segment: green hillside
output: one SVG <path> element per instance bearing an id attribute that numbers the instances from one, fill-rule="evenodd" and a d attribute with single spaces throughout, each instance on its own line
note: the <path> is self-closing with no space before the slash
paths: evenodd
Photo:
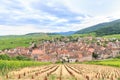
<path id="1" fill-rule="evenodd" d="M 47 34 L 34 34 L 36 33 L 33 34 L 29 33 L 31 34 L 23 35 L 14 35 L 4 36 L 0 36 L 0 50 L 3 50 L 17 47 L 27 47 L 31 45 L 30 43 L 32 42 L 36 42 L 37 43 L 41 42 L 45 40 L 52 40 L 54 38 L 58 38 L 62 36 L 60 35 L 58 35 L 54 34 L 56 35 L 49 34 L 51 35 Z"/>
<path id="2" fill-rule="evenodd" d="M 119 34 L 120 32 L 120 19 L 118 20 L 116 20 L 111 22 L 103 23 L 93 26 L 80 30 L 75 33 L 76 34 L 84 34 L 88 33 L 95 32 L 97 36 L 109 35 L 114 34 Z"/>
<path id="3" fill-rule="evenodd" d="M 96 35 L 98 36 L 109 35 L 116 34 L 120 34 L 120 23 L 116 23 L 118 24 L 107 26 L 109 27 L 102 28 L 95 31 Z"/>
<path id="4" fill-rule="evenodd" d="M 106 26 L 107 23 L 103 23 L 101 24 L 100 24 L 93 26 L 80 30 L 75 33 L 76 34 L 83 34 L 92 32 L 97 30 Z"/>

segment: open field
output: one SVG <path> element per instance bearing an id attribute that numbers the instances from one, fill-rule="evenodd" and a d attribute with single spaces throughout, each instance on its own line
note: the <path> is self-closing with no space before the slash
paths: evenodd
<path id="1" fill-rule="evenodd" d="M 102 37 L 105 38 L 109 38 L 107 39 L 115 38 L 120 40 L 120 34 L 114 34 L 112 35 L 106 35 Z"/>
<path id="2" fill-rule="evenodd" d="M 18 70 L 12 71 L 7 74 L 3 77 L 3 80 L 119 80 L 120 76 L 120 68 L 111 67 L 105 66 L 94 65 L 80 64 L 51 64 L 51 65 L 36 67 L 29 67 Z"/>
<path id="3" fill-rule="evenodd" d="M 101 65 L 110 66 L 119 67 L 120 69 L 120 59 L 116 59 L 118 58 L 114 59 L 110 59 L 104 60 L 95 61 L 83 62 L 86 64 L 92 64 Z"/>

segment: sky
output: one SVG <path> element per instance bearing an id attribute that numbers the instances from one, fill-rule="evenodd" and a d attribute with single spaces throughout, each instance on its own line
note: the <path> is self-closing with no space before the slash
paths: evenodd
<path id="1" fill-rule="evenodd" d="M 120 19 L 120 0 L 0 0 L 0 35 L 18 35 L 36 32 L 61 32 L 74 31 L 89 27 L 93 25 L 94 25 L 105 22 L 109 22 L 115 20 Z"/>

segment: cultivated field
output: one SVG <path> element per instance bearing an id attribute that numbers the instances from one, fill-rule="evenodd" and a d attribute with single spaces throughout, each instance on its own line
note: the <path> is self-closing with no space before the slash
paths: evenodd
<path id="1" fill-rule="evenodd" d="M 119 80 L 120 78 L 120 68 L 111 67 L 105 66 L 94 65 L 80 64 L 53 64 L 49 65 L 46 65 L 38 67 L 30 67 L 21 69 L 17 71 L 12 71 L 10 72 L 6 75 L 5 75 L 3 80 Z"/>

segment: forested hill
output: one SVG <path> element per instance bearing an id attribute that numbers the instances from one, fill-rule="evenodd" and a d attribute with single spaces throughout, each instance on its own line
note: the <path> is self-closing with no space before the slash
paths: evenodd
<path id="1" fill-rule="evenodd" d="M 75 33 L 76 34 L 82 34 L 94 32 L 99 36 L 108 35 L 115 34 L 119 34 L 120 32 L 120 19 L 118 20 L 116 20 L 111 22 L 103 23 L 93 26 L 80 30 Z"/>
<path id="2" fill-rule="evenodd" d="M 120 23 L 116 23 L 118 24 L 107 26 L 109 27 L 102 28 L 98 30 L 95 31 L 96 35 L 99 36 L 109 35 L 116 34 L 120 34 Z"/>

